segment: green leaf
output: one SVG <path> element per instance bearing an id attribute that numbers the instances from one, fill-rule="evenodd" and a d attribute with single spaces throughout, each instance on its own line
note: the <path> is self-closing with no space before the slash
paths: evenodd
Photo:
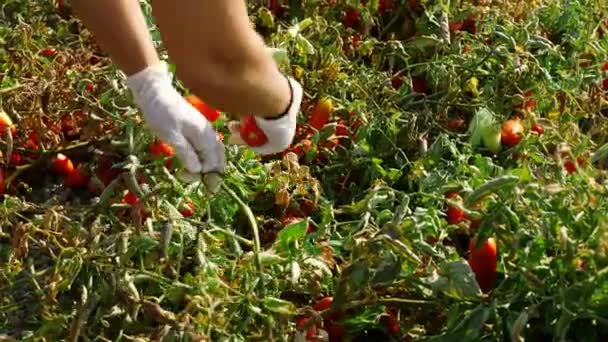
<path id="1" fill-rule="evenodd" d="M 441 275 L 436 274 L 428 278 L 427 281 L 435 291 L 441 292 L 450 297 L 458 299 L 470 299 L 479 297 L 482 292 L 470 267 L 467 261 L 463 260 L 460 260 L 444 264 L 441 270 Z"/>
<path id="2" fill-rule="evenodd" d="M 287 250 L 292 243 L 299 240 L 303 240 L 306 235 L 306 233 L 309 223 L 308 218 L 292 223 L 286 226 L 277 234 L 277 238 L 274 244 L 282 250 Z"/>
<path id="3" fill-rule="evenodd" d="M 272 312 L 281 314 L 286 315 L 294 315 L 296 311 L 296 306 L 292 303 L 288 301 L 273 297 L 265 297 L 263 302 L 266 309 Z"/>

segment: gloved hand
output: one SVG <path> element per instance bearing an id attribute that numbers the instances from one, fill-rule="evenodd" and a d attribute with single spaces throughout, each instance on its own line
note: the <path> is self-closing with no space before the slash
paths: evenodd
<path id="1" fill-rule="evenodd" d="M 253 151 L 260 155 L 274 154 L 284 151 L 291 143 L 295 135 L 297 114 L 299 112 L 303 95 L 303 89 L 299 82 L 288 76 L 285 76 L 288 80 L 291 87 L 292 100 L 289 108 L 287 112 L 283 117 L 276 119 L 266 119 L 261 117 L 245 118 L 240 121 L 233 121 L 228 123 L 228 127 L 232 135 L 228 139 L 228 144 L 248 145 Z M 252 133 L 252 139 L 246 136 Z M 264 137 L 258 137 L 262 132 Z M 256 126 L 258 131 L 260 132 L 256 132 Z"/>
<path id="2" fill-rule="evenodd" d="M 171 82 L 171 75 L 168 71 L 165 62 L 155 66 L 151 66 L 127 78 L 127 83 L 133 94 L 135 101 L 142 113 L 147 124 L 160 139 L 174 148 L 176 155 L 189 173 L 199 175 L 213 172 L 223 174 L 225 165 L 225 151 L 223 143 L 219 141 L 211 123 L 179 94 Z"/>

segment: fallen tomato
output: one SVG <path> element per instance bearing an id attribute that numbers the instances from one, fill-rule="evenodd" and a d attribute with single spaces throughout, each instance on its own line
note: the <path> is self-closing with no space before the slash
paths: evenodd
<path id="1" fill-rule="evenodd" d="M 477 249 L 475 249 L 475 242 L 472 238 L 469 245 L 469 255 L 468 262 L 476 277 L 478 283 L 482 291 L 485 293 L 491 290 L 494 286 L 497 274 L 497 248 L 495 240 L 493 238 L 489 238 Z"/>
<path id="2" fill-rule="evenodd" d="M 194 203 L 190 202 L 188 202 L 183 205 L 182 209 L 179 210 L 180 214 L 185 217 L 189 217 L 193 216 L 195 211 L 195 207 Z"/>
<path id="3" fill-rule="evenodd" d="M 57 52 L 55 48 L 50 47 L 43 49 L 40 53 L 40 55 L 44 57 L 50 57 L 56 54 L 56 52 Z"/>
<path id="4" fill-rule="evenodd" d="M 220 112 L 216 109 L 208 105 L 198 97 L 194 95 L 189 95 L 184 98 L 188 102 L 202 114 L 211 122 L 215 122 L 220 116 Z"/>
<path id="5" fill-rule="evenodd" d="M 255 118 L 252 116 L 246 116 L 240 118 L 240 135 L 244 142 L 250 146 L 256 147 L 261 146 L 267 143 L 268 139 L 264 132 L 258 127 Z"/>
<path id="6" fill-rule="evenodd" d="M 89 180 L 89 176 L 88 178 L 80 166 L 75 168 L 70 172 L 68 173 L 67 174 L 64 180 L 66 184 L 70 187 L 74 188 L 78 188 L 83 187 L 87 185 Z"/>
<path id="7" fill-rule="evenodd" d="M 521 124 L 520 120 L 516 119 L 511 119 L 504 122 L 501 129 L 501 140 L 502 144 L 508 147 L 512 147 L 516 145 L 521 141 L 523 137 L 524 131 L 523 125 Z"/>
<path id="8" fill-rule="evenodd" d="M 55 172 L 61 175 L 68 175 L 74 171 L 74 166 L 72 162 L 68 157 L 61 153 L 58 153 L 56 157 L 53 160 L 53 168 Z"/>
<path id="9" fill-rule="evenodd" d="M 350 28 L 354 28 L 359 25 L 359 24 L 361 20 L 361 15 L 359 11 L 356 8 L 352 7 L 348 7 L 343 18 L 343 22 L 344 26 Z"/>
<path id="10" fill-rule="evenodd" d="M 121 203 L 130 204 L 128 205 L 135 206 L 139 200 L 139 198 L 134 194 L 130 191 L 127 191 L 124 195 L 121 201 Z"/>

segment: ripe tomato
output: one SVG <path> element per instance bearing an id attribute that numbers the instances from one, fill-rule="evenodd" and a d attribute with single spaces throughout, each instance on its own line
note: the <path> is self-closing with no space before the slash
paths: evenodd
<path id="1" fill-rule="evenodd" d="M 504 145 L 508 147 L 512 147 L 518 144 L 522 139 L 524 133 L 524 129 L 522 123 L 517 119 L 511 119 L 504 122 L 501 129 L 501 141 Z"/>
<path id="2" fill-rule="evenodd" d="M 608 71 L 608 61 L 606 61 L 602 66 L 601 70 L 605 72 Z"/>
<path id="3" fill-rule="evenodd" d="M 220 116 L 220 112 L 214 108 L 208 105 L 198 97 L 194 95 L 189 95 L 185 97 L 188 102 L 202 114 L 211 122 L 215 122 Z"/>
<path id="4" fill-rule="evenodd" d="M 391 79 L 391 86 L 395 89 L 397 90 L 400 89 L 404 82 L 403 77 L 399 76 L 393 76 Z"/>
<path id="5" fill-rule="evenodd" d="M 347 136 L 351 135 L 348 133 L 350 133 L 346 123 L 345 120 L 341 119 L 337 121 L 336 128 L 336 133 L 335 131 L 336 136 Z"/>
<path id="6" fill-rule="evenodd" d="M 468 262 L 476 277 L 482 291 L 485 293 L 491 290 L 494 286 L 497 273 L 497 248 L 495 240 L 493 238 L 489 238 L 475 251 L 475 242 L 472 238 L 469 245 L 469 255 Z"/>
<path id="7" fill-rule="evenodd" d="M 121 203 L 130 204 L 128 205 L 134 206 L 136 205 L 139 199 L 137 196 L 130 191 L 127 191 L 124 195 L 121 201 Z"/>
<path id="8" fill-rule="evenodd" d="M 314 309 L 317 311 L 322 311 L 326 310 L 330 308 L 333 302 L 333 297 L 329 296 L 323 298 L 313 305 L 313 309 Z"/>
<path id="9" fill-rule="evenodd" d="M 564 166 L 568 174 L 571 174 L 575 172 L 577 168 L 577 164 L 582 167 L 585 167 L 586 165 L 586 161 L 580 157 L 577 157 L 576 160 L 576 165 L 572 160 L 568 159 L 564 164 Z"/>
<path id="10" fill-rule="evenodd" d="M 258 127 L 254 117 L 252 116 L 245 116 L 240 119 L 240 134 L 243 141 L 249 145 L 254 147 L 261 146 L 267 143 L 268 139 L 264 132 Z"/>
<path id="11" fill-rule="evenodd" d="M 9 117 L 7 113 L 1 110 L 0 111 L 0 137 L 2 137 L 6 136 L 7 132 L 7 128 L 9 128 L 13 137 L 16 133 L 16 127 L 13 123 L 11 118 Z"/>
<path id="12" fill-rule="evenodd" d="M 87 82 L 85 85 L 85 90 L 89 92 L 93 92 L 94 90 L 94 84 L 91 82 Z"/>
<path id="13" fill-rule="evenodd" d="M 188 202 L 184 204 L 182 209 L 179 210 L 180 213 L 185 217 L 190 217 L 193 215 L 194 215 L 195 210 L 195 206 L 192 202 Z"/>
<path id="14" fill-rule="evenodd" d="M 318 329 L 316 325 L 313 325 L 307 329 L 306 332 L 306 340 L 309 341 L 317 341 Z M 303 327 L 308 321 L 311 317 L 302 317 L 297 320 L 296 325 L 297 328 Z"/>
<path id="15" fill-rule="evenodd" d="M 173 156 L 174 154 L 174 149 L 173 147 L 158 139 L 157 139 L 149 146 L 148 150 L 153 156 L 158 157 L 164 157 Z"/>
<path id="16" fill-rule="evenodd" d="M 447 220 L 449 224 L 457 224 L 461 222 L 465 217 L 465 212 L 459 208 L 448 205 L 446 212 Z M 461 196 L 454 192 L 450 192 L 447 196 L 447 198 L 454 199 L 456 202 L 461 203 L 463 202 Z"/>
<path id="17" fill-rule="evenodd" d="M 604 79 L 602 83 L 603 87 L 604 90 L 608 90 L 608 78 L 607 78 L 605 79 Z"/>
<path id="18" fill-rule="evenodd" d="M 534 123 L 531 128 L 531 130 L 539 135 L 541 135 L 544 131 L 544 130 L 543 126 L 537 123 Z"/>
<path id="19" fill-rule="evenodd" d="M 379 13 L 383 14 L 387 14 L 396 9 L 396 5 L 395 0 L 380 0 L 379 2 L 378 9 Z"/>
<path id="20" fill-rule="evenodd" d="M 349 7 L 348 9 L 347 7 L 345 14 L 343 18 L 343 23 L 345 27 L 354 28 L 360 24 L 361 19 L 361 15 L 359 11 L 353 7 Z"/>
<path id="21" fill-rule="evenodd" d="M 333 103 L 331 99 L 325 97 L 318 100 L 315 105 L 312 111 L 310 118 L 310 125 L 314 128 L 318 130 L 322 129 L 327 122 L 328 122 L 333 111 Z"/>
<path id="22" fill-rule="evenodd" d="M 429 90 L 426 84 L 426 82 L 424 78 L 420 76 L 417 76 L 412 78 L 412 87 L 413 91 L 417 93 L 428 94 Z"/>
<path id="23" fill-rule="evenodd" d="M 56 157 L 53 160 L 53 168 L 55 172 L 61 175 L 68 175 L 74 171 L 74 166 L 72 162 L 68 157 L 61 153 L 58 153 Z"/>
<path id="24" fill-rule="evenodd" d="M 455 132 L 460 130 L 462 128 L 464 124 L 464 120 L 461 118 L 459 117 L 451 119 L 448 123 L 448 127 L 450 130 Z"/>
<path id="25" fill-rule="evenodd" d="M 10 164 L 14 166 L 18 166 L 23 164 L 23 162 L 21 154 L 17 152 L 13 151 L 11 155 L 11 157 Z"/>
<path id="26" fill-rule="evenodd" d="M 387 316 L 382 316 L 380 321 L 385 327 L 387 332 L 391 335 L 395 335 L 398 331 L 399 330 L 398 321 L 396 316 L 391 308 L 387 308 L 386 311 Z"/>
<path id="27" fill-rule="evenodd" d="M 89 178 L 85 175 L 83 170 L 79 167 L 74 168 L 71 172 L 67 173 L 67 174 L 64 180 L 65 180 L 66 185 L 73 188 L 78 188 L 86 186 L 88 184 Z"/>
<path id="28" fill-rule="evenodd" d="M 46 57 L 50 57 L 56 54 L 56 49 L 54 48 L 49 47 L 44 49 L 40 52 L 41 56 Z"/>
<path id="29" fill-rule="evenodd" d="M 306 152 L 310 150 L 312 146 L 312 143 L 310 139 L 303 139 L 294 147 L 293 152 L 295 153 L 299 156 L 303 156 Z"/>

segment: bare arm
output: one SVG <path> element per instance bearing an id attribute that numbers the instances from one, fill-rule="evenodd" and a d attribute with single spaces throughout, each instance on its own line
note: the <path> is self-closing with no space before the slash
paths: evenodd
<path id="1" fill-rule="evenodd" d="M 138 0 L 73 0 L 73 5 L 79 17 L 93 34 L 105 52 L 109 54 L 113 61 L 129 76 L 138 72 L 151 65 L 159 63 L 159 58 L 153 44 L 142 12 Z"/>
<path id="2" fill-rule="evenodd" d="M 280 73 L 274 61 L 267 51 L 263 41 L 253 28 L 248 16 L 245 0 L 152 0 L 155 18 L 160 29 L 163 42 L 177 68 L 177 76 L 197 95 L 213 106 L 238 116 L 251 115 L 266 117 L 275 116 L 285 110 L 289 103 L 290 93 L 288 82 Z M 89 30 L 93 32 L 98 42 L 128 76 L 158 63 L 159 59 L 148 31 L 138 0 L 74 0 L 75 9 Z"/>
<path id="3" fill-rule="evenodd" d="M 255 31 L 248 17 L 245 0 L 152 0 L 154 14 L 161 32 L 162 40 L 177 68 L 177 75 L 193 92 L 215 107 L 239 116 L 254 115 L 265 117 L 274 116 L 286 110 L 290 100 L 290 92 L 288 82 L 280 73 L 274 61 L 268 52 L 262 39 Z"/>

